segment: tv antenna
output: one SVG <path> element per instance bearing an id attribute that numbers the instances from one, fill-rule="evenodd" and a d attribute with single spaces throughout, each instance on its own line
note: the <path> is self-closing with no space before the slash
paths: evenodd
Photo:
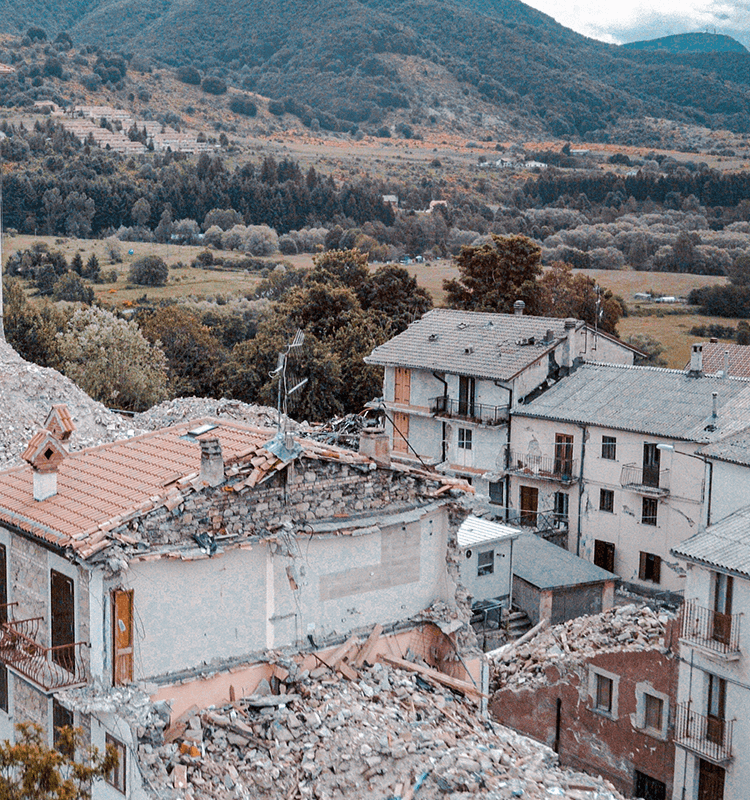
<path id="1" fill-rule="evenodd" d="M 309 381 L 306 377 L 290 387 L 288 383 L 294 383 L 287 372 L 289 356 L 293 350 L 301 347 L 304 342 L 304 334 L 302 330 L 298 329 L 292 341 L 279 354 L 276 368 L 270 374 L 271 378 L 278 378 L 277 397 L 278 435 L 282 435 L 283 421 L 287 414 L 288 398 L 300 389 Z"/>

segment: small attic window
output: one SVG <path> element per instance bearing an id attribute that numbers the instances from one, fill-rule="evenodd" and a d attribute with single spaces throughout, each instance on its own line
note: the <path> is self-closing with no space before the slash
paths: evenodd
<path id="1" fill-rule="evenodd" d="M 457 327 L 459 330 L 463 330 L 469 327 L 468 323 L 464 322 L 459 322 L 461 323 L 458 323 Z"/>
<path id="2" fill-rule="evenodd" d="M 464 348 L 464 353 L 468 355 L 473 354 L 474 352 L 474 347 L 472 346 L 468 346 Z"/>
<path id="3" fill-rule="evenodd" d="M 433 333 L 428 336 L 428 341 L 433 342 L 437 341 L 439 337 L 437 333 Z"/>
<path id="4" fill-rule="evenodd" d="M 212 430 L 217 429 L 218 425 L 209 423 L 190 430 L 187 433 L 191 436 L 199 436 Z"/>
<path id="5" fill-rule="evenodd" d="M 54 452 L 51 448 L 47 448 L 43 454 L 45 459 L 49 461 L 54 454 Z"/>

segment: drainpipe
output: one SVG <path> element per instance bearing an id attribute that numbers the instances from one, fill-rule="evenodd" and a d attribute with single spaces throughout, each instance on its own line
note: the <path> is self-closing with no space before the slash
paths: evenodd
<path id="1" fill-rule="evenodd" d="M 443 420 L 442 424 L 441 441 L 441 463 L 446 461 L 446 424 Z M 443 397 L 447 399 L 448 395 L 447 381 L 436 372 L 432 372 L 432 375 L 443 384 L 444 389 L 443 393 Z"/>
<path id="2" fill-rule="evenodd" d="M 501 386 L 496 380 L 494 384 L 500 388 L 507 388 L 508 394 L 508 400 L 509 412 L 506 437 L 507 441 L 505 451 L 505 468 L 507 472 L 509 466 L 510 460 L 511 426 L 512 416 L 511 412 L 513 407 L 513 389 Z M 507 522 L 509 517 L 510 503 L 510 477 L 506 472 L 504 494 L 505 492 L 505 501 L 504 505 L 505 511 L 505 521 Z"/>
<path id="3" fill-rule="evenodd" d="M 708 487 L 707 512 L 706 527 L 710 527 L 711 523 L 712 498 L 713 478 L 713 462 L 707 460 L 706 463 L 708 467 Z"/>
<path id="4" fill-rule="evenodd" d="M 581 447 L 580 472 L 578 481 L 579 485 L 578 511 L 577 514 L 577 528 L 576 555 L 580 557 L 582 517 L 582 501 L 584 490 L 584 479 L 583 477 L 584 471 L 585 451 L 586 441 L 588 433 L 585 425 L 581 425 L 582 436 Z"/>

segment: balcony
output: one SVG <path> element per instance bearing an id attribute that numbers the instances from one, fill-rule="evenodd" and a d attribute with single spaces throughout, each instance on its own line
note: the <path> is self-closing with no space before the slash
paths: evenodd
<path id="1" fill-rule="evenodd" d="M 690 702 L 677 704 L 674 740 L 675 744 L 717 764 L 725 763 L 732 758 L 732 744 L 733 720 L 726 720 L 700 714 L 692 710 Z"/>
<path id="2" fill-rule="evenodd" d="M 740 633 L 740 615 L 731 615 L 718 612 L 702 607 L 691 601 L 686 601 L 682 610 L 681 631 L 680 636 L 686 643 L 697 646 L 721 657 L 726 660 L 738 660 L 741 656 L 739 641 Z"/>
<path id="3" fill-rule="evenodd" d="M 523 528 L 529 529 L 544 539 L 567 549 L 567 541 L 569 530 L 569 521 L 568 516 L 551 510 L 541 511 L 527 511 L 501 506 L 492 506 L 492 510 L 498 515 L 494 519 Z"/>
<path id="4" fill-rule="evenodd" d="M 646 467 L 642 467 L 632 464 L 623 466 L 621 473 L 621 487 L 645 496 L 654 497 L 666 497 L 669 493 L 669 470 L 659 470 Z"/>
<path id="5" fill-rule="evenodd" d="M 44 647 L 37 642 L 40 625 L 43 621 L 42 616 L 23 620 L 7 620 L 0 625 L 0 661 L 39 686 L 46 692 L 68 687 L 77 686 L 86 683 L 87 677 L 83 655 L 83 648 L 87 645 L 82 642 L 51 647 Z"/>
<path id="6" fill-rule="evenodd" d="M 510 451 L 507 472 L 522 477 L 555 481 L 566 484 L 570 484 L 578 478 L 578 459 L 554 458 L 521 453 Z"/>
<path id="7" fill-rule="evenodd" d="M 509 418 L 509 406 L 498 406 L 481 403 L 457 400 L 442 396 L 430 398 L 430 412 L 438 416 L 460 419 L 488 425 L 498 425 L 507 423 Z"/>

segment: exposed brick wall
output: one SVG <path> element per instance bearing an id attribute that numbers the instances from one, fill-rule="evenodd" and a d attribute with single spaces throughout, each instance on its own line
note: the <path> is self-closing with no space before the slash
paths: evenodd
<path id="1" fill-rule="evenodd" d="M 123 526 L 123 532 L 135 532 L 153 544 L 170 544 L 183 541 L 199 530 L 224 534 L 263 535 L 287 521 L 297 524 L 339 516 L 370 512 L 375 513 L 384 507 L 412 503 L 424 487 L 424 482 L 408 475 L 383 469 L 365 471 L 346 464 L 303 459 L 260 486 L 238 492 L 231 491 L 232 480 L 216 488 L 194 493 L 172 510 L 161 507 Z"/>
<path id="2" fill-rule="evenodd" d="M 677 659 L 659 649 L 598 654 L 583 663 L 546 668 L 546 684 L 525 690 L 504 689 L 494 694 L 489 708 L 497 720 L 554 748 L 556 736 L 557 699 L 562 700 L 558 751 L 563 765 L 601 775 L 609 780 L 626 796 L 632 796 L 635 769 L 667 784 L 667 797 L 671 797 L 674 762 L 674 746 L 671 738 L 677 682 Z M 637 686 L 669 696 L 669 723 L 666 741 L 636 729 Z M 619 676 L 616 720 L 592 710 L 593 702 L 589 694 L 589 676 L 591 666 Z"/>

